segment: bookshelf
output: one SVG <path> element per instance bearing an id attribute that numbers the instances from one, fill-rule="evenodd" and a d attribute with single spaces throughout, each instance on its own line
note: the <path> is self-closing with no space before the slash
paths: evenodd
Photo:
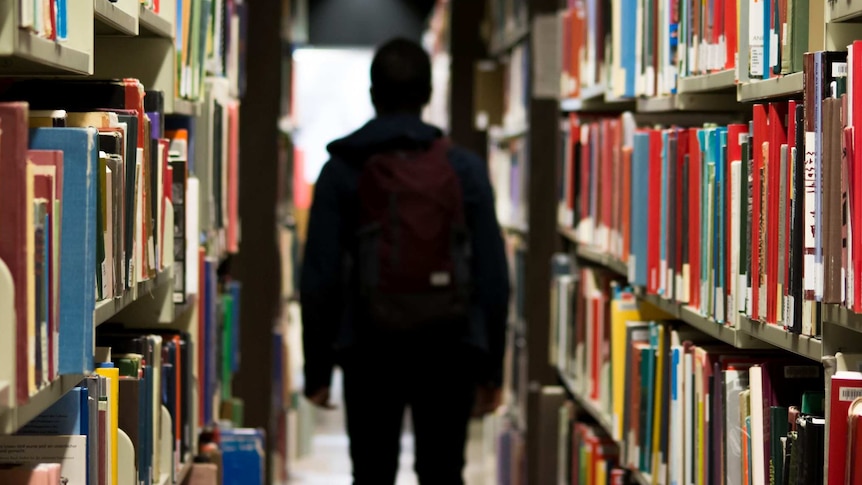
<path id="1" fill-rule="evenodd" d="M 720 346 L 732 355 L 739 350 L 739 355 L 772 356 L 777 359 L 787 359 L 825 371 L 819 391 L 825 391 L 826 410 L 812 412 L 808 418 L 825 415 L 827 422 L 835 419 L 830 410 L 835 404 L 829 395 L 833 369 L 827 364 L 837 351 L 854 355 L 862 351 L 862 315 L 849 308 L 850 302 L 832 303 L 837 299 L 846 298 L 844 293 L 823 300 L 831 303 L 816 303 L 809 324 L 801 328 L 797 320 L 789 323 L 788 310 L 777 304 L 789 296 L 789 285 L 797 284 L 784 279 L 799 278 L 798 267 L 792 276 L 781 276 L 781 284 L 774 281 L 779 276 L 770 276 L 768 293 L 773 291 L 773 285 L 783 285 L 780 295 L 765 303 L 749 303 L 741 313 L 735 305 L 752 297 L 739 292 L 736 272 L 725 273 L 726 267 L 713 267 L 717 261 L 733 258 L 728 245 L 723 242 L 707 246 L 717 229 L 726 226 L 729 232 L 734 224 L 730 201 L 734 189 L 731 177 L 735 177 L 731 163 L 741 155 L 719 154 L 724 164 L 716 162 L 712 175 L 696 174 L 705 189 L 715 191 L 701 200 L 706 201 L 720 193 L 718 185 L 709 185 L 720 181 L 722 190 L 728 189 L 719 201 L 726 209 L 719 210 L 718 202 L 713 201 L 712 212 L 701 214 L 705 225 L 716 227 L 694 237 L 681 251 L 695 251 L 706 256 L 700 264 L 710 272 L 706 288 L 694 284 L 683 293 L 674 278 L 685 278 L 682 268 L 671 268 L 675 273 L 666 275 L 647 277 L 661 279 L 662 284 L 642 283 L 628 247 L 622 250 L 622 228 L 631 221 L 637 204 L 643 204 L 647 199 L 634 203 L 619 203 L 631 186 L 622 185 L 635 183 L 636 175 L 626 182 L 617 182 L 618 176 L 633 167 L 638 154 L 637 141 L 633 147 L 630 142 L 609 146 L 572 144 L 571 140 L 583 137 L 585 132 L 575 130 L 590 126 L 589 139 L 613 139 L 616 135 L 625 138 L 631 134 L 624 126 L 632 126 L 634 131 L 660 126 L 664 128 L 656 137 L 670 137 L 661 139 L 659 152 L 666 153 L 677 148 L 678 139 L 672 137 L 670 127 L 697 127 L 734 125 L 747 127 L 750 122 L 757 123 L 758 109 L 765 109 L 770 129 L 790 133 L 783 137 L 770 134 L 757 140 L 770 142 L 770 153 L 762 157 L 770 162 L 770 174 L 783 171 L 774 169 L 782 156 L 777 147 L 787 145 L 787 166 L 796 168 L 799 158 L 793 159 L 790 140 L 800 129 L 793 133 L 773 120 L 789 123 L 782 106 L 791 106 L 824 101 L 824 93 L 818 93 L 811 99 L 814 82 L 802 64 L 802 53 L 828 50 L 845 51 L 852 42 L 862 39 L 862 4 L 854 0 L 849 2 L 772 2 L 771 7 L 788 16 L 785 24 L 769 35 L 766 46 L 756 46 L 760 28 L 756 22 L 748 23 L 748 16 L 758 14 L 749 10 L 759 2 L 732 2 L 716 3 L 717 8 L 730 8 L 738 23 L 736 30 L 728 21 L 731 30 L 724 31 L 713 39 L 687 24 L 691 10 L 682 12 L 670 27 L 657 21 L 651 36 L 647 20 L 638 16 L 632 23 L 629 9 L 640 9 L 647 5 L 656 5 L 659 18 L 671 9 L 684 4 L 683 8 L 697 8 L 698 2 L 628 2 L 624 0 L 593 1 L 555 1 L 532 9 L 530 19 L 535 22 L 542 15 L 555 16 L 558 27 L 556 52 L 543 42 L 541 48 L 534 46 L 533 55 L 540 56 L 540 49 L 557 58 L 556 67 L 561 79 L 555 110 L 543 108 L 544 92 L 532 92 L 529 128 L 525 136 L 532 145 L 540 135 L 543 145 L 549 145 L 550 137 L 545 136 L 544 127 L 563 124 L 563 143 L 559 144 L 554 160 L 578 159 L 578 167 L 569 173 L 565 162 L 552 166 L 546 158 L 531 157 L 529 162 L 542 164 L 543 169 L 556 174 L 553 181 L 538 185 L 534 179 L 529 181 L 530 188 L 540 187 L 539 191 L 531 190 L 528 197 L 529 211 L 529 231 L 524 234 L 531 252 L 538 245 L 541 251 L 561 245 L 576 263 L 578 269 L 587 268 L 605 278 L 633 287 L 632 298 L 640 304 L 657 310 L 674 323 L 667 326 L 683 333 L 695 330 L 703 337 L 706 346 Z M 613 436 L 612 422 L 606 410 L 577 391 L 584 383 L 576 381 L 571 373 L 555 367 L 557 382 L 562 383 L 575 407 L 591 416 L 597 430 Z M 763 252 L 764 261 L 760 266 L 776 274 L 784 270 L 776 270 L 776 265 L 790 266 L 790 260 L 772 261 L 774 248 L 791 254 L 790 243 L 791 225 L 777 230 L 778 224 L 771 220 L 767 223 L 760 219 L 764 226 L 761 247 L 754 250 Z M 530 367 L 534 370 L 548 360 L 549 348 L 554 349 L 555 329 L 560 328 L 552 321 L 545 350 L 535 338 L 544 339 L 544 330 L 535 331 L 536 320 L 526 318 L 530 344 Z M 679 194 L 671 196 L 670 185 L 649 186 L 647 193 L 661 192 L 659 206 L 649 207 L 643 214 L 679 209 L 686 202 L 677 198 L 689 195 L 695 182 L 688 187 L 677 178 L 674 182 Z M 572 218 L 563 212 L 562 221 L 552 225 L 537 221 L 538 218 L 553 218 L 554 210 L 548 208 L 546 196 L 556 190 L 559 202 L 568 196 L 574 199 L 569 209 L 588 212 L 589 220 L 583 227 L 577 215 Z M 781 183 L 780 177 L 758 181 L 773 199 L 756 202 L 763 205 L 763 218 L 767 217 L 767 210 L 787 215 L 789 209 L 779 205 L 783 198 L 774 196 L 776 184 Z M 658 232 L 662 254 L 660 261 L 698 256 L 679 256 L 679 234 L 664 231 L 663 227 Z M 672 483 L 674 479 L 657 469 L 651 474 L 629 469 L 627 475 L 630 483 Z M 660 224 L 674 224 L 672 230 L 683 230 L 694 235 L 698 231 L 678 222 L 693 216 L 683 212 L 674 215 L 669 212 L 649 222 L 650 227 Z M 684 177 L 678 170 L 694 170 L 692 165 L 679 164 L 675 169 L 670 161 L 657 172 L 663 174 L 673 173 L 672 177 Z M 597 332 L 601 337 L 602 320 L 594 316 L 585 327 L 577 327 L 578 331 Z M 827 431 L 824 454 L 825 472 L 829 472 L 829 450 L 840 438 L 830 437 Z M 547 293 L 548 287 L 553 294 L 555 285 L 540 281 L 529 281 Z M 715 14 L 726 20 L 731 14 L 704 12 L 701 20 L 705 22 Z M 595 192 L 591 185 L 585 197 L 580 192 L 590 184 L 607 184 Z M 756 318 L 748 316 L 759 307 L 770 307 L 769 313 L 757 314 Z M 754 125 L 751 138 L 764 136 L 763 128 Z M 727 133 L 728 145 L 737 145 L 730 133 L 718 131 L 718 140 Z M 601 355 L 608 350 L 600 345 L 596 349 L 579 351 Z M 589 304 L 602 305 L 612 300 L 611 295 L 604 295 L 605 300 L 599 298 Z M 531 423 L 535 424 L 534 410 L 528 409 L 528 436 Z M 799 171 L 783 183 L 789 184 L 802 178 Z M 637 38 L 635 50 L 626 51 L 626 43 Z M 588 378 L 605 382 L 609 377 L 600 373 Z M 572 340 L 575 326 L 569 321 L 570 328 L 564 337 Z M 779 39 L 780 52 L 773 51 L 772 38 Z M 493 57 L 501 52 L 494 49 L 499 43 L 492 42 L 490 52 Z M 540 483 L 536 475 L 530 472 L 528 483 Z M 632 158 L 625 162 L 624 149 L 631 149 Z M 635 234 L 626 232 L 626 244 L 631 244 Z M 538 59 L 532 65 L 549 66 L 545 59 Z M 640 68 L 632 82 L 628 77 L 634 68 Z M 610 238 L 597 227 L 601 224 L 609 225 L 603 229 L 610 232 Z M 827 483 L 841 483 L 830 473 Z M 544 72 L 533 74 L 538 78 L 553 77 Z M 685 45 L 693 36 L 698 45 Z M 847 125 L 847 112 L 842 112 L 842 121 Z M 691 143 L 713 143 L 692 138 Z M 576 274 L 573 279 L 581 284 L 583 277 Z M 700 158 L 692 151 L 691 159 L 700 162 Z M 528 453 L 528 469 L 530 461 L 539 461 Z M 806 202 L 793 201 L 807 210 Z M 603 173 L 604 166 L 612 164 L 612 169 Z M 712 159 L 702 165 L 708 171 Z M 564 440 L 564 435 L 545 438 Z M 621 449 L 626 445 L 616 440 L 616 446 Z M 536 177 L 536 170 L 531 168 L 529 176 Z M 739 215 L 746 212 L 734 204 Z M 853 236 L 857 236 L 858 228 L 852 227 Z M 666 269 L 659 265 L 655 271 L 662 272 Z M 551 294 L 552 307 L 558 302 Z M 860 66 L 852 66 L 851 71 L 857 72 Z M 757 152 L 751 151 L 749 155 L 753 160 Z M 756 57 L 768 53 L 766 60 Z M 606 372 L 601 364 L 597 364 L 601 372 Z M 840 88 L 836 87 L 836 95 L 841 96 Z M 797 8 L 792 16 L 787 10 Z M 799 154 L 804 147 L 795 146 Z M 719 245 L 725 253 L 717 253 Z M 569 126 L 578 126 L 568 133 Z M 633 57 L 638 60 L 626 65 Z M 746 148 L 753 149 L 751 140 Z M 805 128 L 809 133 L 817 129 Z M 760 170 L 767 170 L 765 162 Z M 735 192 L 739 198 L 745 193 Z M 827 131 L 826 125 L 818 129 Z M 572 452 L 564 448 L 561 453 Z M 769 218 L 776 215 L 769 211 Z M 593 176 L 593 170 L 601 171 Z M 650 42 L 655 48 L 650 51 Z M 654 234 L 645 230 L 643 234 Z M 623 133 L 615 132 L 618 127 Z M 507 2 L 487 2 L 501 4 Z"/>
<path id="2" fill-rule="evenodd" d="M 793 97 L 801 95 L 803 90 L 803 73 L 797 72 L 785 76 L 772 78 L 767 80 L 745 82 L 739 85 L 738 98 L 740 102 L 753 102 Z"/>
<path id="3" fill-rule="evenodd" d="M 50 27 L 18 28 L 25 1 L 0 1 L 0 76 L 16 76 L 3 91 L 4 101 L 26 101 L 30 105 L 2 103 L 24 121 L 19 126 L 10 122 L 3 134 L 16 132 L 26 141 L 28 124 L 41 117 L 38 106 L 52 114 L 48 124 L 32 130 L 22 158 L 4 151 L 0 171 L 9 176 L 11 163 L 42 167 L 36 148 L 66 157 L 65 194 L 79 190 L 83 193 L 74 203 L 54 192 L 58 163 L 52 159 L 50 177 L 39 179 L 42 201 L 80 219 L 51 221 L 55 230 L 80 225 L 82 243 L 70 236 L 53 248 L 57 254 L 75 246 L 75 258 L 54 259 L 44 225 L 36 228 L 37 243 L 45 245 L 44 257 L 14 253 L 10 261 L 35 259 L 45 294 L 19 306 L 11 266 L 0 260 L 0 326 L 7 337 L 0 347 L 0 439 L 8 444 L 28 433 L 26 423 L 45 418 L 45 411 L 67 403 L 73 392 L 118 407 L 120 424 L 115 438 L 98 424 L 98 408 L 84 404 L 78 412 L 89 413 L 91 446 L 110 450 L 111 442 L 120 449 L 116 468 L 133 475 L 153 473 L 152 484 L 179 485 L 188 475 L 198 454 L 199 433 L 217 427 L 225 431 L 240 427 L 242 407 L 231 389 L 238 367 L 240 285 L 231 271 L 219 271 L 239 250 L 238 203 L 241 78 L 240 29 L 221 39 L 207 28 L 196 31 L 201 45 L 218 45 L 235 58 L 221 58 L 221 52 L 200 50 L 200 86 L 179 71 L 175 33 L 188 19 L 177 13 L 178 2 L 161 0 L 159 13 L 138 0 L 89 0 L 68 5 L 68 38 L 54 40 Z M 215 0 L 195 17 L 224 34 L 223 23 L 240 26 L 245 3 Z M 36 313 L 36 336 L 21 333 L 20 314 Z M 81 145 L 61 145 L 62 133 L 72 133 L 97 155 L 82 155 Z M 107 362 L 129 366 L 115 382 L 101 372 Z M 58 262 L 68 275 L 84 273 L 75 285 L 43 276 L 59 274 Z M 152 436 L 147 429 L 121 423 L 125 419 L 135 424 L 153 422 Z M 129 397 L 152 393 L 153 405 Z M 64 313 L 66 301 L 84 301 L 70 309 L 75 315 Z M 87 282 L 93 276 L 97 296 L 93 302 Z M 87 463 L 93 472 L 105 473 L 104 464 Z M 64 265 L 77 259 L 88 262 L 92 257 L 99 264 Z M 72 177 L 69 167 L 88 167 Z M 91 115 L 84 121 L 74 121 L 81 111 Z M 130 441 L 123 428 L 138 430 Z M 205 21 L 216 9 L 222 17 Z M 50 19 L 61 25 L 61 11 Z M 2 231 L 12 231 L 8 218 Z M 71 128 L 57 128 L 57 119 Z M 156 389 L 156 382 L 173 384 Z"/>
<path id="4" fill-rule="evenodd" d="M 139 32 L 139 5 L 133 0 L 118 0 L 116 3 L 109 0 L 94 0 L 95 35 L 137 36 Z"/>
<path id="5" fill-rule="evenodd" d="M 731 70 L 725 70 L 720 72 L 708 74 L 683 77 L 679 79 L 678 91 L 680 94 L 687 93 L 701 93 L 706 92 L 729 91 L 735 87 L 736 83 L 735 71 Z"/>
<path id="6" fill-rule="evenodd" d="M 94 325 L 97 326 L 110 320 L 126 308 L 145 298 L 152 298 L 153 293 L 166 286 L 172 286 L 174 282 L 171 268 L 158 274 L 155 278 L 138 283 L 134 289 L 128 290 L 122 295 L 112 299 L 108 299 L 97 302 L 94 314 Z"/>

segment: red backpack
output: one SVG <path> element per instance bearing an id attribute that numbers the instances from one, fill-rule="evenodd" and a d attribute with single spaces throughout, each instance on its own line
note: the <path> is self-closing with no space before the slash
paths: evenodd
<path id="1" fill-rule="evenodd" d="M 470 246 L 465 220 L 461 183 L 448 159 L 449 141 L 443 137 L 433 142 L 427 151 L 389 151 L 372 156 L 363 166 L 358 185 L 359 204 L 358 267 L 361 300 L 373 326 L 388 331 L 406 331 L 466 321 L 468 315 L 470 274 Z"/>

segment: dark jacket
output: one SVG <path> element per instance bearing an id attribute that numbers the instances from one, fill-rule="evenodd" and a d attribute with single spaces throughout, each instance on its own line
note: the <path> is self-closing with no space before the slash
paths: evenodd
<path id="1" fill-rule="evenodd" d="M 439 129 L 424 123 L 416 116 L 399 115 L 377 117 L 349 136 L 332 142 L 328 147 L 331 158 L 324 166 L 317 181 L 310 217 L 300 284 L 305 362 L 305 393 L 313 393 L 330 384 L 333 368 L 342 352 L 364 343 L 357 333 L 355 306 L 352 301 L 356 293 L 349 286 L 345 258 L 355 226 L 358 178 L 362 165 L 372 154 L 389 149 L 407 149 L 426 145 L 443 135 Z M 502 381 L 502 368 L 509 303 L 509 281 L 504 245 L 495 212 L 493 195 L 485 162 L 476 155 L 457 147 L 450 150 L 449 159 L 462 184 L 466 217 L 472 236 L 475 292 L 469 327 L 464 338 L 465 343 L 479 350 L 482 356 L 477 378 L 498 386 Z"/>

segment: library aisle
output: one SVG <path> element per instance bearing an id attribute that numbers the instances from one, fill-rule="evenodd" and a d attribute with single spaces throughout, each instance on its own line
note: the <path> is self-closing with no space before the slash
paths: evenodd
<path id="1" fill-rule="evenodd" d="M 349 442 L 344 430 L 343 407 L 340 400 L 334 400 L 337 410 L 316 413 L 315 420 L 316 424 L 312 441 L 310 454 L 297 460 L 292 466 L 289 485 L 348 485 L 352 484 L 351 467 L 348 451 Z M 478 421 L 472 421 L 470 428 L 470 435 L 467 450 L 467 464 L 464 475 L 466 485 L 494 485 L 498 483 L 495 472 L 496 462 L 493 452 L 489 453 L 483 445 L 483 423 Z M 402 436 L 400 466 L 396 485 L 418 485 L 413 469 L 413 440 L 409 432 Z M 337 373 L 334 387 L 336 395 L 340 395 L 339 388 L 339 377 Z M 410 425 L 406 422 L 405 429 Z"/>

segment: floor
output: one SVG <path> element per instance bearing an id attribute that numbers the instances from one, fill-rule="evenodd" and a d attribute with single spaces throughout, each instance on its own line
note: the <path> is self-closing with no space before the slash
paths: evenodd
<path id="1" fill-rule="evenodd" d="M 299 459 L 292 467 L 290 485 L 351 485 L 351 465 L 348 453 L 348 439 L 344 432 L 343 409 L 340 402 L 335 402 L 337 410 L 317 413 L 315 434 L 312 440 L 312 453 Z M 495 466 L 492 448 L 489 444 L 494 442 L 488 438 L 494 434 L 487 421 L 473 421 L 470 427 L 470 438 L 467 451 L 467 465 L 464 476 L 467 485 L 495 485 Z M 402 438 L 400 468 L 396 485 L 419 485 L 412 470 L 413 462 L 413 438 L 408 432 Z M 339 395 L 337 379 L 332 394 Z"/>

